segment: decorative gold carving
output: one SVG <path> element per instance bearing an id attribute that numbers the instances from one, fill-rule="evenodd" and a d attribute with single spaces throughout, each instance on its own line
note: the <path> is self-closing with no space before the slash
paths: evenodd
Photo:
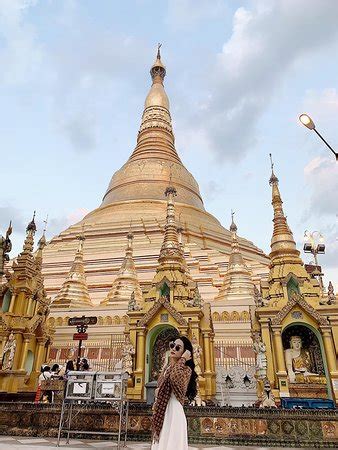
<path id="1" fill-rule="evenodd" d="M 292 297 L 288 301 L 287 303 L 271 321 L 272 325 L 280 325 L 284 319 L 294 306 L 298 304 L 300 306 L 312 317 L 321 325 L 329 325 L 328 320 L 318 312 L 310 305 L 306 302 L 302 294 L 293 293 Z"/>

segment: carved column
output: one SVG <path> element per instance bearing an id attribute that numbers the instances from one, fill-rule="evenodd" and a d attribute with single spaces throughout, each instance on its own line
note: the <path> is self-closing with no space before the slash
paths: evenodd
<path id="1" fill-rule="evenodd" d="M 335 372 L 336 372 L 337 368 L 336 367 L 336 354 L 332 336 L 331 327 L 329 326 L 321 326 L 320 329 L 322 333 L 323 341 L 324 346 L 325 350 L 328 367 L 330 373 Z"/>
<path id="2" fill-rule="evenodd" d="M 136 372 L 141 373 L 143 372 L 144 365 L 145 347 L 145 330 L 140 328 L 137 332 L 137 340 L 136 353 L 137 357 L 136 364 Z"/>
<path id="3" fill-rule="evenodd" d="M 273 339 L 274 347 L 274 351 L 276 356 L 277 368 L 277 373 L 281 375 L 287 375 L 285 362 L 284 355 L 284 351 L 282 342 L 281 331 L 281 326 L 279 325 L 272 325 Z"/>
<path id="4" fill-rule="evenodd" d="M 12 294 L 9 306 L 8 312 L 11 313 L 13 312 L 15 301 L 15 299 L 16 295 L 15 290 Z"/>
<path id="5" fill-rule="evenodd" d="M 42 337 L 38 337 L 37 339 L 36 337 L 37 342 L 36 347 L 35 357 L 34 362 L 33 371 L 40 372 L 40 367 L 42 363 L 43 355 L 43 351 L 45 346 L 46 340 L 46 339 Z"/>
<path id="6" fill-rule="evenodd" d="M 21 348 L 21 352 L 19 364 L 18 370 L 25 370 L 24 368 L 27 354 L 28 346 L 29 343 L 32 335 L 28 334 L 24 334 L 23 337 L 23 342 Z"/>
<path id="7" fill-rule="evenodd" d="M 208 333 L 203 333 L 204 351 L 204 357 L 205 369 L 204 373 L 206 374 L 210 374 L 211 373 L 210 356 L 210 334 Z"/>

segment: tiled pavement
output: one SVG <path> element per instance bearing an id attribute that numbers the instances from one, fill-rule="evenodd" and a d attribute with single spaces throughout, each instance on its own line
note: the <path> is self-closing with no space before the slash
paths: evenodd
<path id="1" fill-rule="evenodd" d="M 0 434 L 0 450 L 44 450 L 56 448 L 57 438 L 36 438 L 1 436 Z M 67 445 L 64 438 L 60 441 L 60 448 L 63 449 L 73 450 L 90 449 L 94 450 L 97 449 L 117 449 L 116 443 L 112 441 L 92 440 L 84 440 L 70 439 L 70 443 Z M 189 446 L 189 450 L 204 450 L 202 449 L 215 450 L 268 450 L 267 448 L 259 447 L 235 447 L 221 446 L 194 445 Z M 132 449 L 139 450 L 150 450 L 150 443 L 140 442 L 127 442 L 127 447 L 121 447 L 121 449 L 128 450 Z M 276 447 L 272 450 L 288 450 Z"/>

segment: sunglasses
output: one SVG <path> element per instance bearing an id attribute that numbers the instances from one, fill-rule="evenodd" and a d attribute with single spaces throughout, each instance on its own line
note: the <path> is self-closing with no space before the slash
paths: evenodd
<path id="1" fill-rule="evenodd" d="M 182 346 L 177 344 L 176 347 L 174 341 L 173 343 L 172 341 L 169 345 L 170 349 L 176 349 L 174 350 L 178 351 L 180 350 Z"/>

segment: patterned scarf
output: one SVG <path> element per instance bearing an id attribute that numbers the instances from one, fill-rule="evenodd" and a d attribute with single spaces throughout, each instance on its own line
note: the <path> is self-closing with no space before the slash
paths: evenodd
<path id="1" fill-rule="evenodd" d="M 160 432 L 161 432 L 164 420 L 166 408 L 172 392 L 173 392 L 178 401 L 183 405 L 185 398 L 187 389 L 192 372 L 191 368 L 185 365 L 185 361 L 182 357 L 179 361 L 172 366 L 168 365 L 164 368 L 158 380 L 158 394 L 154 405 L 153 412 L 152 425 L 153 441 L 158 443 Z"/>

